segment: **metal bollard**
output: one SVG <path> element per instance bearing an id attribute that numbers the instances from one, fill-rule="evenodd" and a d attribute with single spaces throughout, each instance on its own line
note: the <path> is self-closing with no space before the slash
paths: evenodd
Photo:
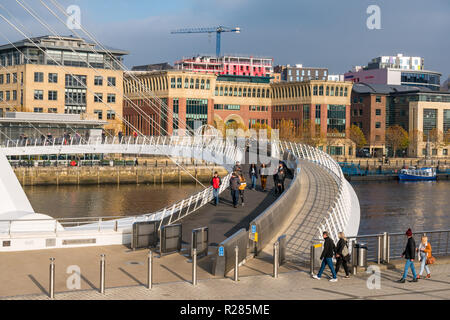
<path id="1" fill-rule="evenodd" d="M 100 269 L 100 292 L 101 294 L 105 294 L 105 255 L 103 254 L 101 254 Z"/>
<path id="2" fill-rule="evenodd" d="M 147 289 L 152 289 L 153 285 L 153 254 L 152 250 L 149 250 L 148 259 L 147 285 Z"/>
<path id="3" fill-rule="evenodd" d="M 54 299 L 55 283 L 55 258 L 50 258 L 49 278 L 49 295 L 50 299 Z"/>
<path id="4" fill-rule="evenodd" d="M 274 258 L 273 267 L 273 276 L 274 278 L 278 278 L 279 268 L 279 242 L 275 242 L 274 245 L 273 254 Z"/>
<path id="5" fill-rule="evenodd" d="M 311 245 L 310 252 L 310 273 L 312 277 L 315 273 L 314 274 L 315 264 L 315 246 L 313 245 Z"/>
<path id="6" fill-rule="evenodd" d="M 235 260 L 234 277 L 234 281 L 237 282 L 239 281 L 239 248 L 236 244 L 235 249 Z"/>
<path id="7" fill-rule="evenodd" d="M 197 250 L 198 249 L 194 248 L 192 254 L 192 285 L 195 286 L 197 285 Z"/>

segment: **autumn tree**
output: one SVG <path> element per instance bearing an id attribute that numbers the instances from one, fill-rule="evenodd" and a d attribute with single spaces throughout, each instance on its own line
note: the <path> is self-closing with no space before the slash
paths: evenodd
<path id="1" fill-rule="evenodd" d="M 439 130 L 435 128 L 434 128 L 428 132 L 427 139 L 429 142 L 432 148 L 437 149 L 445 145 L 444 140 L 444 134 Z"/>
<path id="2" fill-rule="evenodd" d="M 398 150 L 402 150 L 407 148 L 409 144 L 409 138 L 408 134 L 405 129 L 404 129 L 399 125 L 393 125 L 395 126 L 390 126 L 386 131 L 386 145 L 390 147 L 393 151 L 394 156 L 396 155 Z"/>
<path id="3" fill-rule="evenodd" d="M 266 130 L 266 135 L 267 139 L 269 139 L 271 138 L 271 134 L 272 128 L 266 124 L 256 123 L 251 126 L 251 129 L 255 130 L 258 137 L 259 139 L 260 135 L 260 131 L 262 130 Z"/>
<path id="4" fill-rule="evenodd" d="M 282 119 L 279 124 L 278 128 L 279 132 L 279 139 L 281 140 L 292 141 L 296 141 L 298 137 L 296 128 L 295 127 L 293 121 L 284 119 Z"/>
<path id="5" fill-rule="evenodd" d="M 367 145 L 367 141 L 364 134 L 360 128 L 361 127 L 355 126 L 357 125 L 352 125 L 350 129 L 350 134 L 349 138 L 355 143 L 357 148 L 360 149 Z"/>

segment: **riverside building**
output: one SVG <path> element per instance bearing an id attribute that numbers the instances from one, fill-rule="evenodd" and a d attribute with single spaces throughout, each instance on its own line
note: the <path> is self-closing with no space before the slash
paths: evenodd
<path id="1" fill-rule="evenodd" d="M 307 126 L 312 134 L 320 135 L 330 138 L 327 143 L 319 146 L 334 155 L 345 156 L 354 156 L 354 145 L 348 140 L 348 131 L 350 124 L 350 99 L 352 83 L 347 82 L 315 80 L 299 82 L 271 82 L 271 77 L 256 77 L 193 72 L 178 70 L 168 70 L 164 71 L 140 72 L 126 73 L 124 77 L 124 95 L 136 103 L 136 107 L 125 101 L 123 110 L 124 118 L 146 135 L 156 135 L 161 133 L 176 134 L 178 129 L 185 129 L 184 122 L 193 129 L 203 124 L 209 124 L 221 129 L 226 125 L 234 122 L 249 129 L 256 124 L 263 124 L 278 129 L 283 119 L 291 121 L 297 131 Z M 134 128 L 126 127 L 126 134 L 132 134 Z M 150 95 L 146 89 L 151 90 L 157 98 Z M 143 111 L 145 115 L 140 114 L 137 108 Z M 138 77 L 137 82 L 131 75 Z M 161 105 L 167 105 L 167 109 Z"/>
<path id="2" fill-rule="evenodd" d="M 114 134 L 123 129 L 121 119 L 122 113 L 123 71 L 107 52 L 99 48 L 94 44 L 83 39 L 72 37 L 62 37 L 44 36 L 32 39 L 35 44 L 26 39 L 12 44 L 7 44 L 0 47 L 0 114 L 9 111 L 66 114 L 79 114 L 86 119 L 108 121 L 104 129 Z M 122 61 L 127 52 L 121 50 L 109 49 L 115 59 Z"/>

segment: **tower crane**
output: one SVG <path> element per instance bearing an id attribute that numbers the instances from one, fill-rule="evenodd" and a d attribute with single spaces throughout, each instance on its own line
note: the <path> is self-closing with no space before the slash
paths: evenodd
<path id="1" fill-rule="evenodd" d="M 224 32 L 240 33 L 241 29 L 238 27 L 234 28 L 230 28 L 222 26 L 217 26 L 219 27 L 203 28 L 187 28 L 171 31 L 171 34 L 177 34 L 198 33 L 216 33 L 216 56 L 220 58 L 221 48 L 221 34 Z"/>

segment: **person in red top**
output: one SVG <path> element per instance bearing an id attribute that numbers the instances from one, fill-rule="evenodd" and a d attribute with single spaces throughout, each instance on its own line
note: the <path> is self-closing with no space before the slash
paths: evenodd
<path id="1" fill-rule="evenodd" d="M 214 172 L 214 174 L 212 178 L 211 183 L 213 189 L 214 205 L 217 206 L 219 202 L 219 192 L 221 184 L 221 180 L 219 176 L 218 177 L 218 172 Z"/>

